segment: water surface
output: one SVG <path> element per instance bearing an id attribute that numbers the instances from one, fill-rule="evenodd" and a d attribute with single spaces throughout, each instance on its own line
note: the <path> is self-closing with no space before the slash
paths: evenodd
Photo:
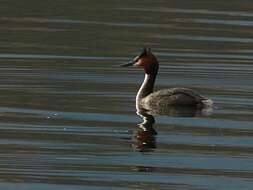
<path id="1" fill-rule="evenodd" d="M 198 1 L 121 1 L 109 0 L 104 2 L 68 1 L 24 1 L 10 0 L 1 2 L 0 11 L 0 136 L 0 189 L 79 189 L 113 189 L 130 190 L 134 189 L 217 190 L 251 190 L 253 186 L 253 98 L 253 64 L 253 51 L 252 38 L 253 30 L 252 11 L 253 3 L 249 1 L 212 1 L 208 2 Z M 156 85 L 157 89 L 179 86 L 191 88 L 212 99 L 215 103 L 214 111 L 204 115 L 199 114 L 185 115 L 175 111 L 166 116 L 154 116 L 155 123 L 149 122 L 149 131 L 144 131 L 140 128 L 143 118 L 136 114 L 135 95 L 143 77 L 141 70 L 121 68 L 116 66 L 127 61 L 139 53 L 144 46 L 152 48 L 160 62 L 160 70 Z"/>

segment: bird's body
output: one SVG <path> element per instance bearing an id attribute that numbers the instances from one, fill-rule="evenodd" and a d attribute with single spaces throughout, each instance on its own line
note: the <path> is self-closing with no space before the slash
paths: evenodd
<path id="1" fill-rule="evenodd" d="M 194 106 L 198 108 L 202 108 L 204 105 L 204 101 L 208 100 L 204 97 L 195 93 L 193 90 L 185 88 L 170 88 L 168 89 L 163 89 L 152 93 L 142 99 L 141 98 L 140 104 L 145 108 L 149 110 L 153 108 L 158 107 L 167 106 L 165 107 L 172 106 Z"/>
<path id="2" fill-rule="evenodd" d="M 141 107 L 147 110 L 161 110 L 165 109 L 169 107 L 174 107 L 176 106 L 200 109 L 208 105 L 208 106 L 212 104 L 211 100 L 203 96 L 198 94 L 194 91 L 190 89 L 186 88 L 172 88 L 164 89 L 153 92 L 155 82 L 159 67 L 158 61 L 157 61 L 156 57 L 152 54 L 150 50 L 144 48 L 144 51 L 131 62 L 122 66 L 128 66 L 133 65 L 143 67 L 145 72 L 145 77 L 143 82 L 137 94 L 136 99 L 136 106 Z"/>

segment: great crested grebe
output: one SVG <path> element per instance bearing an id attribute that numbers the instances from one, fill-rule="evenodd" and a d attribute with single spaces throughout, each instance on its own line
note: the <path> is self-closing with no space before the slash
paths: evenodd
<path id="1" fill-rule="evenodd" d="M 126 64 L 120 65 L 124 67 L 131 66 L 135 66 L 143 68 L 145 73 L 145 77 L 143 82 L 137 94 L 136 99 L 136 106 L 140 108 L 141 107 L 147 110 L 161 109 L 165 108 L 178 106 L 186 108 L 193 107 L 197 109 L 201 109 L 212 104 L 211 100 L 198 94 L 192 90 L 187 88 L 174 88 L 164 89 L 154 92 L 153 92 L 156 76 L 158 72 L 159 66 L 157 59 L 154 55 L 149 48 L 144 48 L 140 55 L 135 57 L 133 60 Z"/>

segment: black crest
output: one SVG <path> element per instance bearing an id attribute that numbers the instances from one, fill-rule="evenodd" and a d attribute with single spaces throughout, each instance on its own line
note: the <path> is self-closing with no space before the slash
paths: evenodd
<path id="1" fill-rule="evenodd" d="M 140 55 L 138 56 L 141 57 L 148 55 L 151 51 L 151 49 L 146 47 L 144 47 Z"/>

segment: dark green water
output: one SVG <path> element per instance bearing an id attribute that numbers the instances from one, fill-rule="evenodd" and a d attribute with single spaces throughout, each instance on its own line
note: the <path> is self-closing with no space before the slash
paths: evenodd
<path id="1" fill-rule="evenodd" d="M 43 190 L 74 189 L 109 190 L 155 190 L 160 189 L 169 190 L 253 190 L 253 32 L 253 1 L 161 1 L 119 1 L 113 0 L 102 1 L 60 0 L 51 1 L 11 0 L 1 0 L 0 5 L 0 189 Z M 152 132 L 145 132 L 137 125 L 143 121 L 135 112 L 135 95 L 143 78 L 142 70 L 121 68 L 116 66 L 127 61 L 139 53 L 144 46 L 151 47 L 160 61 L 160 70 L 155 89 L 179 86 L 191 88 L 212 99 L 215 103 L 214 110 L 204 116 L 188 117 L 175 113 L 168 116 L 156 116 Z"/>

